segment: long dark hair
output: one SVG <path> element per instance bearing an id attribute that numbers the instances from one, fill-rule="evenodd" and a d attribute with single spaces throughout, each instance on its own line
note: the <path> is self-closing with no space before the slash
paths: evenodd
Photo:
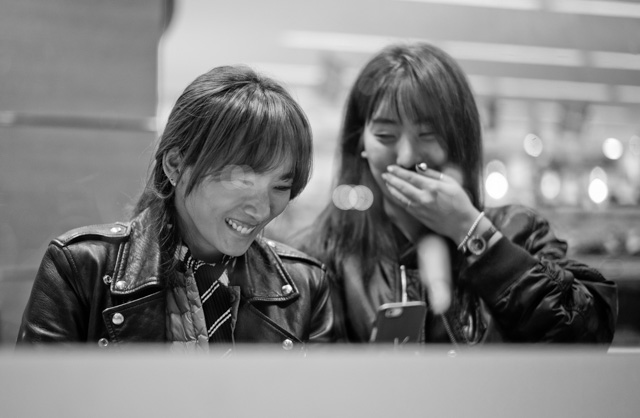
<path id="1" fill-rule="evenodd" d="M 448 163 L 461 171 L 463 184 L 475 206 L 480 208 L 482 204 L 480 181 L 482 164 L 482 142 L 480 120 L 475 100 L 465 74 L 453 58 L 437 47 L 424 43 L 392 45 L 384 49 L 368 62 L 358 76 L 348 96 L 338 151 L 338 168 L 333 187 L 343 184 L 363 184 L 373 191 L 374 202 L 370 209 L 365 211 L 339 209 L 331 203 L 325 207 L 305 238 L 303 249 L 324 261 L 330 273 L 336 273 L 336 269 L 348 258 L 356 259 L 367 278 L 372 269 L 371 260 L 399 257 L 390 222 L 383 211 L 381 192 L 372 176 L 366 160 L 360 156 L 363 149 L 362 133 L 366 124 L 382 103 L 411 120 L 420 120 L 422 115 L 430 115 L 447 151 Z"/>
<path id="2" fill-rule="evenodd" d="M 230 167 L 248 167 L 255 172 L 264 173 L 286 162 L 291 168 L 292 187 L 291 199 L 297 197 L 308 183 L 312 164 L 312 137 L 310 125 L 302 109 L 282 86 L 244 66 L 221 66 L 213 69 L 195 79 L 184 91 L 175 103 L 158 143 L 145 188 L 133 211 L 134 216 L 148 210 L 159 237 L 163 253 L 171 255 L 180 241 L 180 234 L 174 200 L 174 189 L 163 169 L 163 159 L 166 153 L 176 148 L 183 157 L 179 173 L 184 173 L 185 166 L 192 168 L 191 177 L 186 190 L 186 196 L 209 175 L 220 173 Z"/>

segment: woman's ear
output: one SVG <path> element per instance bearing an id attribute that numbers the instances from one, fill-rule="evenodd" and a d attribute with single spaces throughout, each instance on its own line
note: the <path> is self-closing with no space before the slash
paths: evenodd
<path id="1" fill-rule="evenodd" d="M 182 162 L 182 156 L 177 148 L 172 148 L 164 154 L 162 161 L 163 166 L 163 170 L 172 185 L 175 186 L 179 178 L 180 173 L 180 169 Z"/>

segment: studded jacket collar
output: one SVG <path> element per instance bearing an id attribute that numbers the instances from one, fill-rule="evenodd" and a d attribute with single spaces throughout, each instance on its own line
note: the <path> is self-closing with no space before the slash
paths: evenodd
<path id="1" fill-rule="evenodd" d="M 168 272 L 161 270 L 159 245 L 144 212 L 130 222 L 85 227 L 71 231 L 52 241 L 47 250 L 35 279 L 32 294 L 26 307 L 18 338 L 18 343 L 35 342 L 93 342 L 101 345 L 124 344 L 134 342 L 166 342 L 165 321 Z M 329 341 L 332 336 L 332 310 L 323 266 L 317 261 L 300 252 L 273 241 L 257 239 L 245 255 L 240 257 L 230 280 L 242 289 L 236 333 L 236 342 L 270 342 L 299 344 L 310 341 Z"/>

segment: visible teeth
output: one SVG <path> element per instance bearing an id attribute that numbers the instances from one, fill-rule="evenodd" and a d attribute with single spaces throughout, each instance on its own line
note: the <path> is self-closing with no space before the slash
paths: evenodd
<path id="1" fill-rule="evenodd" d="M 244 235 L 247 235 L 251 233 L 256 227 L 245 227 L 237 223 L 230 219 L 226 219 L 227 224 L 229 225 L 235 230 L 240 233 Z"/>

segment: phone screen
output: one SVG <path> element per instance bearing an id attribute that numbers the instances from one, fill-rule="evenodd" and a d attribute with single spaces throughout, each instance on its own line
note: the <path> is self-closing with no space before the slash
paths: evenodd
<path id="1" fill-rule="evenodd" d="M 424 326 L 427 310 L 425 302 L 415 301 L 416 302 L 394 303 L 382 304 L 378 309 L 375 322 L 370 337 L 370 342 L 384 342 L 398 344 L 405 344 L 419 341 Z"/>

